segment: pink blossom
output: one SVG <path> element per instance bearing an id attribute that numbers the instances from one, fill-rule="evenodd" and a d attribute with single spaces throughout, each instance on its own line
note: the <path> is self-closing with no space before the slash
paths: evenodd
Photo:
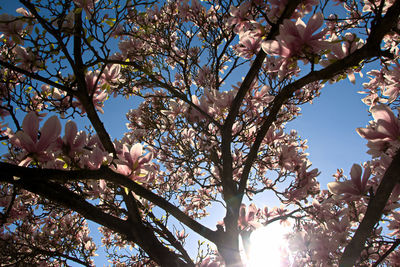
<path id="1" fill-rule="evenodd" d="M 62 145 L 65 153 L 70 156 L 73 156 L 73 154 L 78 152 L 82 150 L 86 142 L 86 134 L 87 133 L 83 132 L 78 133 L 76 123 L 72 121 L 68 121 L 65 126 L 65 134 L 62 140 Z"/>
<path id="2" fill-rule="evenodd" d="M 102 76 L 107 83 L 112 85 L 118 82 L 121 76 L 120 70 L 121 72 L 121 66 L 118 64 L 112 64 L 114 65 L 106 66 L 102 75 Z"/>
<path id="3" fill-rule="evenodd" d="M 364 0 L 363 12 L 378 12 L 378 8 L 379 10 L 381 7 L 381 0 Z M 387 9 L 393 4 L 394 0 L 388 0 L 384 1 L 382 10 L 383 14 L 386 13 Z"/>
<path id="4" fill-rule="evenodd" d="M 104 83 L 105 82 L 103 78 L 100 76 L 99 78 L 99 72 L 96 72 L 88 71 L 85 76 L 85 79 L 87 90 L 92 99 L 94 106 L 99 112 L 103 114 L 104 112 L 102 108 L 104 106 L 104 102 L 108 99 L 108 95 L 106 91 L 101 89 L 101 87 Z M 84 107 L 80 102 L 76 101 L 75 100 L 74 105 L 82 110 L 82 114 L 86 112 Z"/>
<path id="5" fill-rule="evenodd" d="M 99 169 L 105 160 L 109 160 L 111 159 L 106 157 L 108 156 L 106 152 L 102 150 L 101 150 L 97 145 L 83 157 L 83 164 L 90 169 L 93 170 Z"/>
<path id="6" fill-rule="evenodd" d="M 184 229 L 180 231 L 178 231 L 176 230 L 175 234 L 178 240 L 180 241 L 184 241 L 185 239 L 188 235 L 189 234 L 186 234 Z"/>
<path id="7" fill-rule="evenodd" d="M 245 204 L 242 204 L 239 211 L 239 215 L 238 222 L 240 229 L 244 230 L 249 227 L 252 231 L 253 230 L 262 226 L 261 225 L 260 223 L 256 221 L 257 219 L 256 217 L 258 213 L 258 209 L 252 202 L 247 209 Z"/>
<path id="8" fill-rule="evenodd" d="M 371 108 L 371 112 L 374 119 L 374 123 L 370 124 L 367 128 L 357 128 L 357 131 L 360 136 L 370 141 L 376 142 L 377 141 L 394 141 L 399 140 L 400 134 L 400 122 L 398 118 L 396 118 L 391 109 L 387 105 L 379 104 L 381 105 L 376 105 Z"/>
<path id="9" fill-rule="evenodd" d="M 77 7 L 84 9 L 86 13 L 90 20 L 92 11 L 94 9 L 94 5 L 100 0 L 73 0 L 73 1 Z"/>
<path id="10" fill-rule="evenodd" d="M 361 196 L 365 194 L 368 189 L 367 185 L 371 172 L 369 165 L 365 167 L 363 175 L 361 179 L 362 169 L 360 165 L 354 164 L 352 167 L 350 172 L 351 180 L 347 180 L 343 182 L 335 181 L 337 182 L 332 182 L 328 183 L 328 189 L 333 195 L 338 196 L 344 194 L 344 198 L 355 196 Z"/>
<path id="11" fill-rule="evenodd" d="M 345 57 L 356 50 L 362 47 L 364 43 L 362 39 L 357 38 L 355 34 L 347 33 L 346 33 L 344 37 L 344 42 L 335 42 L 329 46 L 332 53 L 328 54 L 327 57 L 330 62 L 333 62 L 339 59 L 341 59 Z M 338 40 L 334 40 L 332 41 L 336 41 Z"/>
<path id="12" fill-rule="evenodd" d="M 29 164 L 33 159 L 40 161 L 47 161 L 53 157 L 48 153 L 52 150 L 51 146 L 56 144 L 55 142 L 59 136 L 61 131 L 61 125 L 57 117 L 55 116 L 50 117 L 39 131 L 39 117 L 33 112 L 29 112 L 25 117 L 23 121 L 22 128 L 24 130 L 18 132 L 14 134 L 9 134 L 10 140 L 12 144 L 25 150 L 26 154 L 24 160 L 19 164 L 25 166 Z M 40 132 L 40 138 L 38 138 Z"/>
<path id="13" fill-rule="evenodd" d="M 383 87 L 382 94 L 390 99 L 387 101 L 391 102 L 395 101 L 398 97 L 400 92 L 400 64 L 396 63 L 396 65 L 394 68 L 384 75 L 388 82 L 387 86 Z"/>
<path id="14" fill-rule="evenodd" d="M 244 2 L 238 7 L 232 6 L 230 12 L 231 17 L 228 20 L 227 24 L 231 26 L 234 26 L 234 32 L 237 33 L 244 31 L 248 28 L 250 23 L 249 20 L 250 20 L 248 17 L 251 3 L 249 2 Z"/>
<path id="15" fill-rule="evenodd" d="M 15 17 L 7 14 L 0 14 L 0 32 L 2 32 L 8 37 L 12 38 L 13 41 L 17 43 L 23 43 L 23 41 L 20 36 L 23 30 L 24 24 L 23 20 L 19 20 Z"/>
<path id="16" fill-rule="evenodd" d="M 208 256 L 197 266 L 202 267 L 223 267 L 225 266 L 223 258 L 218 254 L 214 255 Z"/>
<path id="17" fill-rule="evenodd" d="M 21 8 L 16 9 L 16 12 L 26 17 L 32 18 L 34 17 L 30 11 L 28 11 L 25 9 L 21 7 Z"/>
<path id="18" fill-rule="evenodd" d="M 291 171 L 295 169 L 295 167 L 301 164 L 301 157 L 299 156 L 298 149 L 293 145 L 289 145 L 283 144 L 277 148 L 277 152 L 279 153 L 278 159 L 279 157 L 279 164 L 283 169 Z"/>
<path id="19" fill-rule="evenodd" d="M 325 49 L 328 48 L 328 43 L 320 39 L 326 34 L 326 30 L 320 32 L 316 34 L 314 34 L 323 24 L 324 19 L 322 13 L 315 13 L 310 19 L 306 25 L 300 18 L 295 22 L 286 19 L 280 27 L 280 33 L 276 40 L 267 41 L 262 44 L 262 48 L 267 54 L 272 55 L 281 56 L 285 58 L 289 58 L 295 56 L 299 56 L 311 53 L 316 54 Z"/>
<path id="20" fill-rule="evenodd" d="M 240 40 L 238 46 L 236 46 L 236 50 L 238 54 L 244 58 L 248 59 L 252 58 L 255 54 L 257 54 L 261 46 L 261 38 L 257 36 L 252 32 L 247 31 L 245 32 L 241 32 L 239 35 Z"/>
<path id="21" fill-rule="evenodd" d="M 15 54 L 16 52 L 16 57 L 18 64 L 19 67 L 26 70 L 31 70 L 36 71 L 38 66 L 42 65 L 39 60 L 32 52 L 28 50 L 24 47 L 17 45 L 14 49 Z"/>
<path id="22" fill-rule="evenodd" d="M 135 144 L 129 149 L 127 145 L 123 145 L 122 150 L 118 155 L 119 161 L 118 159 L 117 165 L 116 172 L 120 173 L 126 176 L 131 179 L 137 180 L 142 182 L 146 181 L 147 173 L 145 164 L 149 163 L 152 159 L 152 153 L 148 153 L 144 156 L 142 156 L 143 152 L 142 145 L 140 144 Z"/>

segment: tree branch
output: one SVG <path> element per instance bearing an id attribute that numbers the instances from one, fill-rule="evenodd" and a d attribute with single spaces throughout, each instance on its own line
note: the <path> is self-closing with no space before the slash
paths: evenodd
<path id="1" fill-rule="evenodd" d="M 112 59 L 114 60 L 102 60 L 102 62 L 109 63 L 124 65 L 132 66 L 147 75 L 153 83 L 160 87 L 165 89 L 169 92 L 174 96 L 188 104 L 191 108 L 193 108 L 200 113 L 205 117 L 211 122 L 215 124 L 218 128 L 222 128 L 221 124 L 212 117 L 206 112 L 196 105 L 190 100 L 187 99 L 186 95 L 181 92 L 177 90 L 172 86 L 166 83 L 161 81 L 158 79 L 152 74 L 140 65 L 135 62 L 131 61 L 129 62 L 125 62 L 120 60 L 116 60 Z"/>
<path id="2" fill-rule="evenodd" d="M 394 157 L 390 165 L 386 171 L 373 198 L 371 198 L 368 204 L 367 210 L 364 217 L 356 231 L 352 239 L 345 249 L 339 263 L 339 267 L 347 267 L 354 266 L 355 262 L 359 259 L 361 253 L 364 248 L 365 241 L 370 236 L 375 225 L 380 220 L 381 216 L 394 187 L 400 180 L 400 149 Z"/>
<path id="3" fill-rule="evenodd" d="M 125 236 L 127 240 L 137 243 L 152 259 L 163 266 L 186 266 L 187 264 L 182 261 L 179 256 L 164 246 L 156 237 L 152 231 L 144 226 L 141 222 L 135 222 L 132 226 L 132 221 L 126 221 L 103 212 L 102 210 L 89 203 L 81 196 L 71 191 L 57 183 L 50 181 L 59 176 L 65 180 L 71 173 L 76 179 L 68 179 L 71 181 L 76 180 L 77 172 L 73 172 L 27 168 L 16 166 L 13 169 L 12 164 L 0 163 L 0 169 L 2 174 L 0 181 L 16 185 L 33 193 L 37 194 L 78 213 L 85 218 L 95 222 L 108 228 L 115 232 Z M 50 171 L 50 176 L 45 172 Z M 7 168 L 3 168 L 7 164 Z M 14 177 L 18 177 L 16 180 Z"/>
<path id="4" fill-rule="evenodd" d="M 30 72 L 25 70 L 18 67 L 13 64 L 0 60 L 0 64 L 4 67 L 24 75 L 35 80 L 43 82 L 49 85 L 64 91 L 71 94 L 74 93 L 70 88 L 66 86 L 59 83 L 57 83 L 46 78 L 36 73 Z"/>
<path id="5" fill-rule="evenodd" d="M 354 66 L 358 66 L 361 61 L 381 55 L 380 45 L 385 34 L 387 34 L 393 27 L 397 23 L 400 12 L 400 1 L 397 0 L 382 19 L 371 29 L 371 33 L 365 45 L 344 58 L 339 60 L 324 68 L 318 71 L 313 71 L 302 78 L 284 87 L 279 94 L 275 98 L 271 110 L 257 134 L 255 141 L 248 154 L 240 181 L 239 192 L 242 196 L 247 184 L 248 177 L 253 163 L 257 156 L 257 153 L 261 144 L 271 125 L 275 121 L 280 110 L 287 100 L 292 97 L 295 91 L 310 83 L 321 80 L 328 80 L 348 69 Z"/>
<path id="6" fill-rule="evenodd" d="M 89 170 L 69 171 L 50 169 L 41 169 L 27 168 L 7 163 L 0 162 L 0 174 L 6 177 L 36 177 L 37 180 L 44 181 L 50 180 L 62 182 L 84 180 L 96 180 L 105 179 L 118 185 L 124 186 L 131 190 L 136 194 L 146 199 L 173 215 L 178 220 L 200 235 L 214 243 L 218 244 L 218 238 L 215 232 L 192 219 L 178 208 L 161 197 L 122 175 L 114 172 L 107 167 L 102 167 L 98 170 Z M 5 181 L 3 177 L 0 177 L 0 181 L 4 181 L 12 183 L 13 179 L 9 178 Z"/>
<path id="7" fill-rule="evenodd" d="M 0 169 L 1 171 L 0 181 L 6 182 L 12 184 L 36 194 L 40 195 L 65 207 L 75 211 L 84 217 L 108 228 L 118 233 L 125 235 L 129 230 L 129 226 L 121 219 L 105 213 L 103 211 L 89 203 L 81 196 L 56 183 L 52 182 L 45 178 L 46 174 L 40 173 L 39 169 L 23 168 L 13 172 L 13 168 L 4 169 L 3 167 L 5 163 L 1 163 Z M 130 240 L 135 242 L 131 236 Z M 18 176 L 18 179 L 13 178 Z M 22 168 L 17 166 L 15 167 Z"/>
<path id="8" fill-rule="evenodd" d="M 379 264 L 392 252 L 400 245 L 400 239 L 397 239 L 387 251 L 381 256 L 379 258 L 372 266 L 373 267 L 378 267 Z"/>

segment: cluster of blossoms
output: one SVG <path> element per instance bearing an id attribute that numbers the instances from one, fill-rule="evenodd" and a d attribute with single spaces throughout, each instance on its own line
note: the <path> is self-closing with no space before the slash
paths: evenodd
<path id="1" fill-rule="evenodd" d="M 110 154 L 106 152 L 99 139 L 96 135 L 89 136 L 83 131 L 78 132 L 76 123 L 70 120 L 65 125 L 65 132 L 63 138 L 60 137 L 61 131 L 61 125 L 59 119 L 55 116 L 50 117 L 39 130 L 40 117 L 35 113 L 30 111 L 24 118 L 21 131 L 14 132 L 8 128 L 5 134 L 9 137 L 10 141 L 14 148 L 15 155 L 8 154 L 9 159 L 16 162 L 21 166 L 27 166 L 31 164 L 35 164 L 45 168 L 68 169 L 73 169 L 77 168 L 82 169 L 86 168 L 94 170 L 99 168 L 103 165 L 115 164 L 115 171 L 135 180 L 146 183 L 147 173 L 151 168 L 149 163 L 152 158 L 152 153 L 143 154 L 143 149 L 141 144 L 137 144 L 130 146 L 116 141 L 117 154 L 118 159 L 114 160 Z"/>

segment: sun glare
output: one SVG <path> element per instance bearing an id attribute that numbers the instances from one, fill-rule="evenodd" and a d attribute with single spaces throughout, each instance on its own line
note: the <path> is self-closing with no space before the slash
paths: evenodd
<path id="1" fill-rule="evenodd" d="M 252 233 L 250 238 L 251 244 L 248 262 L 247 266 L 252 267 L 266 267 L 264 266 L 275 267 L 285 266 L 289 265 L 288 244 L 284 237 L 287 232 L 289 231 L 290 227 L 283 226 L 278 222 L 269 225 L 265 227 L 258 229 Z"/>

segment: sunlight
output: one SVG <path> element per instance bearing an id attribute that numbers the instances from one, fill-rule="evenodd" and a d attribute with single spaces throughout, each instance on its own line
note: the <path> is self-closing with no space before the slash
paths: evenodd
<path id="1" fill-rule="evenodd" d="M 290 230 L 290 227 L 286 227 L 282 225 L 278 222 L 269 225 L 265 227 L 260 228 L 253 232 L 250 238 L 251 242 L 250 253 L 247 266 L 252 267 L 272 266 L 270 267 L 289 266 L 288 244 L 284 237 L 286 233 Z"/>

